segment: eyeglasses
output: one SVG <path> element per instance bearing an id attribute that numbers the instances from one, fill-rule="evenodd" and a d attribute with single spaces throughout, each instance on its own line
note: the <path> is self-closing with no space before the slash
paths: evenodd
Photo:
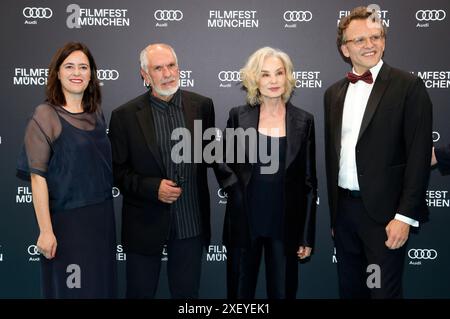
<path id="1" fill-rule="evenodd" d="M 357 47 L 361 47 L 366 43 L 367 39 L 369 39 L 371 43 L 379 43 L 384 36 L 383 34 L 379 34 L 377 35 L 373 35 L 367 38 L 368 37 L 357 37 L 353 39 L 344 41 L 346 42 L 343 43 L 346 44 L 350 42 L 354 42 L 352 43 Z"/>

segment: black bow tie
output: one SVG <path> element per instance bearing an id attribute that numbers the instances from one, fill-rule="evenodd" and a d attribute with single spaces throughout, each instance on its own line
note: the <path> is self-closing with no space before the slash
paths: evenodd
<path id="1" fill-rule="evenodd" d="M 347 73 L 347 78 L 351 83 L 355 83 L 360 80 L 361 80 L 369 84 L 371 84 L 373 83 L 373 79 L 370 69 L 363 74 L 359 76 L 351 72 Z"/>

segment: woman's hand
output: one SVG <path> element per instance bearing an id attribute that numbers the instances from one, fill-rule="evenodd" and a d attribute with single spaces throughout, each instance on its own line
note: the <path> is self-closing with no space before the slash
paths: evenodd
<path id="1" fill-rule="evenodd" d="M 55 236 L 53 232 L 41 232 L 39 236 L 36 244 L 38 249 L 44 257 L 48 259 L 52 259 L 55 257 L 57 245 L 57 241 Z"/>

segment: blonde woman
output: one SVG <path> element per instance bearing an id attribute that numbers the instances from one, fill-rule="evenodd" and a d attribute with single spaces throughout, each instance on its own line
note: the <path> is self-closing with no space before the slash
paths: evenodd
<path id="1" fill-rule="evenodd" d="M 295 298 L 297 287 L 297 260 L 309 257 L 314 243 L 314 238 L 317 185 L 315 165 L 315 150 L 314 121 L 312 115 L 292 105 L 289 101 L 294 87 L 293 68 L 291 60 L 287 54 L 277 49 L 265 47 L 253 53 L 241 71 L 242 84 L 247 93 L 247 104 L 230 109 L 227 128 L 242 128 L 249 134 L 254 131 L 255 138 L 246 143 L 235 143 L 234 154 L 242 153 L 246 154 L 244 163 L 238 163 L 236 158 L 231 159 L 227 154 L 224 165 L 219 168 L 218 179 L 227 192 L 228 196 L 224 228 L 224 242 L 228 251 L 227 268 L 227 282 L 228 298 L 254 299 L 260 265 L 263 252 L 266 272 L 267 297 L 271 299 Z M 262 154 L 268 155 L 272 162 L 267 164 Z M 256 158 L 251 156 L 252 152 L 257 154 Z"/>

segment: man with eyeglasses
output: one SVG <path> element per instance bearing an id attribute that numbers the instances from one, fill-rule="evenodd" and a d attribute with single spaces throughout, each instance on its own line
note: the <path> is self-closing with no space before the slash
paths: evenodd
<path id="1" fill-rule="evenodd" d="M 122 243 L 127 254 L 126 277 L 126 294 L 128 298 L 154 298 L 158 286 L 163 248 L 166 243 L 168 256 L 167 269 L 171 297 L 175 299 L 187 299 L 198 298 L 203 248 L 210 244 L 210 202 L 207 178 L 207 166 L 205 162 L 194 161 L 194 152 L 183 154 L 192 148 L 185 145 L 182 156 L 173 151 L 175 146 L 171 134 L 176 129 L 187 129 L 194 140 L 194 121 L 201 121 L 202 126 L 201 137 L 208 128 L 214 127 L 214 107 L 211 99 L 191 92 L 180 89 L 180 75 L 177 57 L 172 47 L 166 44 L 160 43 L 148 45 L 140 54 L 141 75 L 148 90 L 139 96 L 119 107 L 112 112 L 109 130 L 112 149 L 114 181 L 123 194 L 122 222 Z M 184 161 L 185 155 L 192 160 Z M 175 144 L 190 142 L 183 140 Z"/>
<path id="2" fill-rule="evenodd" d="M 386 31 L 376 12 L 372 12 L 365 7 L 357 7 L 349 15 L 341 20 L 338 28 L 337 43 L 341 54 L 353 67 L 352 72 L 328 88 L 324 96 L 326 168 L 332 233 L 336 248 L 340 298 L 402 298 L 402 279 L 407 241 L 411 227 L 417 227 L 427 219 L 428 211 L 425 198 L 428 183 L 432 141 L 432 105 L 422 80 L 408 73 L 392 67 L 382 61 L 385 45 Z"/>

